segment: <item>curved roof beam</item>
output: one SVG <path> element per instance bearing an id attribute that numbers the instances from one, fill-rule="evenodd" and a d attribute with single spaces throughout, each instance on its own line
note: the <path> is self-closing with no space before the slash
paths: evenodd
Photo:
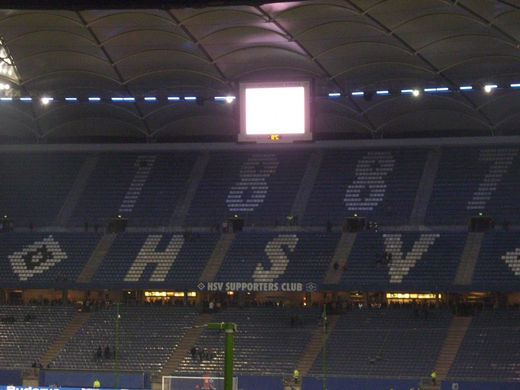
<path id="1" fill-rule="evenodd" d="M 327 26 L 327 25 L 338 24 L 359 25 L 373 30 L 381 33 L 386 35 L 386 32 L 380 28 L 369 23 L 353 21 L 341 20 L 335 20 L 333 21 L 329 21 L 322 23 L 317 24 L 305 30 L 301 31 L 297 34 L 293 35 L 296 37 L 300 37 L 314 30 Z"/>
<path id="2" fill-rule="evenodd" d="M 101 42 L 102 46 L 115 40 L 123 38 L 124 36 L 138 32 L 158 32 L 174 36 L 176 38 L 178 38 L 183 41 L 186 41 L 186 37 L 182 35 L 175 33 L 176 32 L 160 29 L 145 28 L 141 29 L 133 29 L 119 33 L 119 34 L 114 35 L 107 39 Z"/>
<path id="3" fill-rule="evenodd" d="M 219 66 L 216 61 L 209 53 L 199 40 L 195 36 L 173 13 L 171 10 L 167 10 L 166 12 L 173 22 L 181 28 L 182 30 L 188 37 L 191 42 L 196 45 L 203 55 L 207 58 L 208 62 L 212 64 L 215 69 L 217 73 L 221 78 L 223 82 L 229 86 L 231 85 L 231 80 L 227 77 Z"/>
<path id="4" fill-rule="evenodd" d="M 341 71 L 333 75 L 333 77 L 337 77 L 346 73 L 348 73 L 354 70 L 360 69 L 376 65 L 378 66 L 387 64 L 396 65 L 402 67 L 408 67 L 413 69 L 417 69 L 431 74 L 438 74 L 433 70 L 423 66 L 415 65 L 407 63 L 394 61 L 382 61 L 380 62 L 373 62 L 357 65 L 354 66 Z"/>
<path id="5" fill-rule="evenodd" d="M 235 25 L 237 26 L 232 26 L 220 29 L 212 32 L 201 37 L 200 36 L 199 42 L 206 40 L 211 37 L 228 31 L 247 28 L 245 29 L 256 30 L 265 31 L 279 36 L 285 39 L 287 39 L 287 37 L 283 34 L 275 30 L 263 27 L 257 26 L 239 25 L 241 26 Z"/>
<path id="6" fill-rule="evenodd" d="M 116 65 L 126 61 L 132 58 L 138 57 L 146 53 L 158 52 L 162 52 L 178 54 L 180 53 L 194 58 L 206 64 L 210 64 L 207 59 L 196 55 L 192 53 L 180 50 L 172 49 L 150 49 L 146 50 L 142 50 L 120 58 L 113 63 Z"/>
<path id="7" fill-rule="evenodd" d="M 338 106 L 342 108 L 347 109 L 348 111 L 353 113 L 359 115 L 360 113 L 351 107 L 342 103 L 340 99 L 333 99 L 323 98 L 324 101 L 326 101 L 326 103 L 331 105 L 334 106 Z"/>
<path id="8" fill-rule="evenodd" d="M 121 72 L 119 70 L 104 45 L 100 41 L 93 30 L 90 26 L 86 21 L 80 11 L 76 11 L 77 15 L 83 24 L 86 29 L 90 34 L 95 41 L 100 47 L 108 62 L 111 66 L 119 81 L 125 88 L 128 94 L 131 96 L 133 95 L 132 91 L 129 89 L 127 84 L 126 84 Z M 144 119 L 142 111 L 135 100 L 132 104 L 133 104 L 137 113 L 138 113 L 139 119 L 145 130 L 147 134 L 150 134 L 151 129 L 145 119 Z"/>
<path id="9" fill-rule="evenodd" d="M 53 71 L 40 74 L 30 79 L 25 80 L 20 84 L 23 85 L 41 79 L 48 77 L 50 75 L 57 75 L 67 73 L 72 73 L 87 74 L 91 75 L 114 82 L 120 85 L 124 85 L 118 79 L 107 76 L 103 74 L 97 72 L 80 70 L 74 69 L 66 69 L 68 70 Z"/>
<path id="10" fill-rule="evenodd" d="M 61 33 L 67 36 L 75 36 L 90 43 L 94 47 L 99 47 L 94 40 L 88 39 L 85 35 L 70 31 L 66 31 L 57 29 L 52 29 L 42 29 L 21 34 L 9 40 L 6 44 L 11 44 L 16 42 L 29 36 L 34 35 L 39 36 L 43 32 L 57 33 Z"/>
<path id="11" fill-rule="evenodd" d="M 366 110 L 367 112 L 379 107 L 380 106 L 386 105 L 399 99 L 406 98 L 410 98 L 410 95 L 397 95 L 399 96 L 394 95 L 390 100 L 388 97 L 367 107 Z M 466 109 L 473 110 L 473 107 L 468 104 L 467 102 L 465 103 L 448 95 L 435 95 L 435 99 L 439 100 L 443 99 L 449 101 L 450 107 L 453 107 L 453 103 Z M 424 98 L 424 96 L 416 98 L 419 99 Z M 453 109 L 451 111 L 458 111 Z"/>
<path id="12" fill-rule="evenodd" d="M 99 119 L 100 121 L 109 119 L 111 121 L 119 122 L 125 124 L 125 126 L 128 126 L 137 130 L 137 132 L 141 133 L 146 136 L 148 136 L 148 133 L 142 129 L 128 122 L 119 119 L 107 117 L 93 116 L 88 118 L 90 119 Z M 53 133 L 68 124 L 79 122 L 83 122 L 86 118 L 81 118 L 79 119 L 75 119 L 73 120 L 60 123 L 59 125 L 51 128 L 43 135 L 45 137 Z"/>
<path id="13" fill-rule="evenodd" d="M 19 58 L 17 62 L 20 62 L 32 59 L 38 57 L 50 54 L 58 53 L 71 54 L 76 54 L 74 55 L 89 57 L 95 60 L 100 61 L 106 64 L 106 60 L 96 55 L 79 51 L 74 50 L 50 49 L 52 50 L 40 51 L 42 52 L 33 53 L 24 57 Z"/>
<path id="14" fill-rule="evenodd" d="M 334 4 L 320 3 L 321 4 L 312 3 L 300 2 L 300 3 L 290 8 L 280 11 L 278 15 L 282 15 L 286 13 L 292 12 L 297 9 L 302 9 L 308 7 L 321 7 L 326 6 L 330 8 L 337 8 L 355 15 L 355 11 L 354 13 L 351 8 L 338 4 Z"/>
<path id="15" fill-rule="evenodd" d="M 515 61 L 520 62 L 520 54 L 518 57 L 514 56 L 506 55 L 485 55 L 487 56 L 470 57 L 449 65 L 439 70 L 442 72 L 453 68 L 460 65 L 478 60 L 493 58 L 503 58 L 512 59 Z"/>
<path id="16" fill-rule="evenodd" d="M 328 79 L 337 87 L 341 94 L 345 94 L 345 90 L 341 84 L 336 79 L 325 67 L 319 60 L 313 58 L 312 54 L 307 49 L 302 43 L 298 40 L 285 28 L 276 19 L 271 17 L 263 8 L 258 6 L 256 7 L 266 20 L 271 20 L 280 30 L 284 32 L 287 37 L 292 41 L 296 43 L 305 54 L 309 60 L 314 62 Z M 357 109 L 374 133 L 376 129 L 375 126 L 370 119 L 364 112 L 361 108 L 352 98 L 349 93 L 348 95 L 352 105 Z M 295 7 L 302 7 L 306 5 L 303 4 Z M 282 14 L 290 9 L 288 9 L 281 12 L 280 14 Z M 343 6 L 339 6 L 337 7 L 344 8 Z M 347 11 L 351 12 L 350 10 Z"/>
<path id="17" fill-rule="evenodd" d="M 146 12 L 146 10 L 139 10 L 138 12 L 134 12 L 116 11 L 118 12 L 103 15 L 97 18 L 92 19 L 86 26 L 91 26 L 95 24 L 97 24 L 101 22 L 105 19 L 124 16 L 125 15 L 131 15 L 133 16 L 143 14 L 166 22 L 170 24 L 171 24 L 171 20 L 169 18 L 155 14 L 157 13 Z"/>
<path id="18" fill-rule="evenodd" d="M 10 19 L 22 17 L 25 17 L 29 15 L 34 15 L 38 16 L 45 15 L 51 15 L 56 18 L 61 19 L 63 19 L 76 25 L 83 27 L 82 23 L 75 19 L 67 16 L 63 14 L 57 14 L 52 12 L 30 11 L 23 11 L 25 12 L 11 14 L 5 17 L 0 19 L 0 25 L 5 21 Z"/>
<path id="19" fill-rule="evenodd" d="M 472 37 L 485 38 L 495 40 L 516 48 L 516 45 L 499 37 L 482 34 L 459 34 L 450 36 L 435 40 L 421 47 L 417 48 L 417 53 L 419 53 L 425 49 L 431 46 L 447 41 L 465 38 L 474 38 Z"/>
<path id="20" fill-rule="evenodd" d="M 468 15 L 443 12 L 437 12 L 433 13 L 423 14 L 409 19 L 404 21 L 393 28 L 394 31 L 398 30 L 408 24 L 413 23 L 422 19 L 434 17 L 443 17 L 441 16 L 457 17 L 463 19 L 465 19 L 480 25 L 486 25 L 482 21 L 477 18 Z"/>
<path id="21" fill-rule="evenodd" d="M 180 25 L 184 25 L 186 21 L 187 21 L 201 17 L 213 13 L 219 13 L 223 12 L 230 13 L 243 14 L 249 16 L 260 17 L 262 16 L 257 13 L 247 11 L 243 9 L 238 10 L 236 9 L 226 9 L 225 11 L 221 8 L 206 8 L 201 12 L 197 13 L 187 17 L 184 19 L 178 21 L 177 24 Z"/>
<path id="22" fill-rule="evenodd" d="M 511 119 L 516 117 L 520 117 L 520 112 L 517 112 L 505 117 L 501 120 L 496 123 L 496 127 L 499 127 L 504 123 L 511 120 Z"/>
<path id="23" fill-rule="evenodd" d="M 380 132 L 385 132 L 382 130 L 390 124 L 399 120 L 405 117 L 409 116 L 423 112 L 433 112 L 437 111 L 444 112 L 453 112 L 454 114 L 461 115 L 474 121 L 480 123 L 485 127 L 490 128 L 487 122 L 475 116 L 472 116 L 466 113 L 458 111 L 452 110 L 427 109 L 421 109 L 407 112 L 396 116 L 389 120 L 384 122 L 381 126 L 379 126 L 377 130 Z M 492 134 L 494 129 L 489 129 Z"/>
<path id="24" fill-rule="evenodd" d="M 472 9 L 468 6 L 458 1 L 456 1 L 454 5 L 460 8 L 466 12 L 472 15 L 476 18 L 481 20 L 483 24 L 499 33 L 501 35 L 512 42 L 516 43 L 516 45 L 520 44 L 520 41 L 516 38 L 503 30 L 490 20 L 486 19 L 483 15 L 481 15 Z M 511 6 L 510 4 L 507 5 Z"/>
<path id="25" fill-rule="evenodd" d="M 38 119 L 42 119 L 51 115 L 59 113 L 60 111 L 64 111 L 74 109 L 69 105 L 62 105 L 52 104 L 52 108 L 49 104 L 48 108 L 38 116 Z M 139 115 L 119 105 L 114 104 L 107 102 L 99 102 L 95 105 L 106 107 L 114 108 L 118 111 L 121 111 L 127 114 L 129 114 L 136 119 L 139 119 Z M 86 102 L 78 102 L 73 104 L 76 108 L 81 105 L 91 104 Z M 80 115 L 83 117 L 88 117 L 88 115 Z"/>
<path id="26" fill-rule="evenodd" d="M 237 78 L 241 78 L 248 75 L 259 72 L 271 70 L 288 70 L 301 72 L 303 73 L 312 75 L 317 78 L 322 78 L 323 76 L 322 74 L 308 70 L 309 69 L 303 69 L 298 67 L 278 66 L 263 66 L 265 67 L 256 68 L 240 73 L 236 75 Z"/>
<path id="27" fill-rule="evenodd" d="M 324 117 L 325 118 L 330 116 L 335 117 L 341 118 L 343 120 L 347 122 L 354 123 L 358 125 L 368 133 L 372 136 L 372 130 L 367 124 L 360 121 L 354 119 L 348 116 L 339 114 L 340 113 L 327 113 L 325 114 L 321 114 L 320 117 Z M 350 132 L 348 129 L 344 131 L 341 132 Z M 323 129 L 324 132 L 327 129 Z"/>
<path id="28" fill-rule="evenodd" d="M 15 67 L 15 62 L 7 46 L 3 44 L 4 40 L 3 36 L 0 36 L 0 42 L 2 45 L 0 52 L 1 57 L 5 56 L 10 61 L 3 60 L 2 64 L 5 62 L 8 66 L 12 64 L 12 70 L 16 77 L 15 81 L 20 88 L 23 93 L 30 96 L 30 91 L 26 87 L 23 82 L 23 80 L 16 66 Z M 40 125 L 36 116 L 35 110 L 33 105 L 31 104 L 31 110 L 32 118 L 31 118 L 35 126 L 35 129 L 31 129 L 38 139 L 42 137 L 42 129 Z M 0 70 L 4 67 L 0 66 Z"/>
<path id="29" fill-rule="evenodd" d="M 489 100 L 480 105 L 479 107 L 483 108 L 491 104 L 493 104 L 503 99 L 507 98 L 511 98 L 512 95 L 518 95 L 519 101 L 520 99 L 520 91 L 511 90 L 506 93 L 503 93 L 499 95 L 491 94 L 487 96 L 489 96 Z"/>
<path id="30" fill-rule="evenodd" d="M 275 45 L 267 45 L 263 44 L 261 45 L 257 45 L 237 48 L 230 51 L 221 55 L 221 56 L 215 58 L 215 62 L 226 57 L 230 56 L 239 52 L 258 49 L 276 49 L 300 56 L 309 59 L 307 53 L 303 54 L 294 50 L 282 47 Z"/>
<path id="31" fill-rule="evenodd" d="M 354 42 L 349 42 L 343 43 L 333 47 L 327 49 L 317 54 L 313 59 L 315 59 L 327 53 L 346 47 L 350 46 L 365 45 L 379 45 L 384 46 L 401 51 L 408 55 L 413 56 L 415 52 L 412 52 L 408 49 L 404 48 L 401 46 L 390 44 L 385 42 L 369 41 L 356 41 Z"/>
<path id="32" fill-rule="evenodd" d="M 458 90 L 457 85 L 439 69 L 429 60 L 420 53 L 416 53 L 416 57 L 424 63 L 426 67 L 430 68 L 432 72 L 438 74 L 454 91 L 456 90 L 462 97 L 468 101 L 475 112 L 486 122 L 489 129 L 492 133 L 494 125 L 491 118 L 478 108 L 476 103 L 466 94 Z M 346 0 L 354 9 L 358 10 L 359 14 L 380 26 L 385 31 L 399 43 L 411 51 L 415 53 L 415 49 L 394 31 L 373 16 L 368 12 L 356 4 L 351 0 Z"/>
<path id="33" fill-rule="evenodd" d="M 208 117 L 213 118 L 219 115 L 202 115 L 199 113 L 194 113 L 192 114 L 183 114 L 183 115 L 173 119 L 169 118 L 168 122 L 153 130 L 152 134 L 150 135 L 154 136 L 163 131 L 169 126 L 179 121 L 185 120 L 191 118 L 195 118 L 199 119 L 204 117 Z M 208 121 L 209 124 L 212 121 Z"/>
<path id="34" fill-rule="evenodd" d="M 128 84 L 144 77 L 156 74 L 173 73 L 178 73 L 178 72 L 195 74 L 203 76 L 212 79 L 221 83 L 226 83 L 226 81 L 218 78 L 211 74 L 203 72 L 190 70 L 191 69 L 167 69 L 163 70 L 159 70 L 147 72 L 143 73 L 131 78 L 127 79 L 123 84 Z"/>

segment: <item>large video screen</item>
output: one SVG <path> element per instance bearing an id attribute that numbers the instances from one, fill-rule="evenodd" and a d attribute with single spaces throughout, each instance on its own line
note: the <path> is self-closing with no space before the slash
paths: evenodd
<path id="1" fill-rule="evenodd" d="M 312 139 L 310 128 L 310 81 L 290 81 L 288 82 L 245 82 L 240 84 L 239 98 L 240 104 L 240 130 L 239 141 L 272 142 L 292 142 L 296 140 L 308 140 Z"/>

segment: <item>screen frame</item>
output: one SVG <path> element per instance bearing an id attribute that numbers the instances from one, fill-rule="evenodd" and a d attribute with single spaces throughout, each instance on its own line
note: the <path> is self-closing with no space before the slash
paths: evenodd
<path id="1" fill-rule="evenodd" d="M 238 142 L 276 143 L 283 143 L 299 141 L 312 141 L 311 120 L 311 90 L 312 84 L 310 80 L 289 80 L 287 81 L 248 81 L 239 83 L 239 94 L 240 116 L 240 131 L 238 135 Z M 297 134 L 246 134 L 246 89 L 251 88 L 282 88 L 285 87 L 304 87 L 304 132 Z"/>

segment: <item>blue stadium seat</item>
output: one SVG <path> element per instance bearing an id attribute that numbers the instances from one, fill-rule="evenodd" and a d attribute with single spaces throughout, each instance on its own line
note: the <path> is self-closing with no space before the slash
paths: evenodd
<path id="1" fill-rule="evenodd" d="M 481 289 L 485 291 L 518 291 L 520 284 L 520 248 L 520 232 L 516 231 L 502 232 L 504 231 L 493 231 L 485 233 L 480 252 L 473 277 L 472 286 L 477 289 Z"/>
<path id="2" fill-rule="evenodd" d="M 192 203 L 185 222 L 189 226 L 212 226 L 219 225 L 227 218 L 237 215 L 245 220 L 247 225 L 274 225 L 277 219 L 281 224 L 289 214 L 305 169 L 309 154 L 307 151 L 261 152 L 216 152 L 211 154 L 206 171 L 200 184 Z"/>
<path id="3" fill-rule="evenodd" d="M 498 224 L 506 220 L 510 223 L 517 223 L 520 219 L 518 211 L 518 200 L 520 196 L 520 189 L 517 183 L 520 166 L 520 161 L 517 148 L 460 148 L 442 148 L 442 155 L 429 206 L 426 217 L 426 223 L 430 225 L 467 225 L 469 218 L 481 212 L 494 218 Z"/>
<path id="4" fill-rule="evenodd" d="M 344 218 L 356 214 L 383 225 L 402 225 L 407 224 L 415 199 L 417 189 L 427 155 L 427 151 L 423 149 L 387 149 L 383 150 L 330 150 L 325 152 L 321 168 L 317 177 L 305 214 L 304 221 L 306 225 L 324 225 L 329 221 L 336 225 L 341 225 Z"/>
<path id="5" fill-rule="evenodd" d="M 0 245 L 0 258 L 6 259 L 0 263 L 0 281 L 3 286 L 18 287 L 47 288 L 54 286 L 56 282 L 65 285 L 72 285 L 86 263 L 99 240 L 99 236 L 93 233 L 42 233 L 13 232 L 2 234 L 2 245 Z"/>
<path id="6" fill-rule="evenodd" d="M 219 237 L 218 233 L 193 233 L 186 235 L 179 233 L 151 234 L 126 232 L 118 235 L 105 259 L 94 276 L 92 283 L 98 285 L 126 286 L 125 288 L 135 287 L 158 286 L 181 288 L 194 288 L 201 273 L 204 268 Z"/>
<path id="7" fill-rule="evenodd" d="M 339 238 L 339 233 L 274 233 L 245 232 L 237 234 L 215 280 L 219 281 L 248 282 L 252 281 L 265 282 L 279 281 L 284 282 L 310 282 L 321 283 L 332 257 Z"/>
<path id="8" fill-rule="evenodd" d="M 354 309 L 342 314 L 336 326 L 327 339 L 326 360 L 327 374 L 333 376 L 342 376 L 427 377 L 434 366 L 450 323 L 451 315 L 448 311 L 437 309 L 429 309 L 428 320 L 415 316 L 411 307 L 397 308 L 388 307 L 379 309 Z M 319 376 L 322 372 L 322 352 L 315 361 L 310 371 L 310 375 Z"/>
<path id="9" fill-rule="evenodd" d="M 347 261 L 347 269 L 343 274 L 341 280 L 342 287 L 348 289 L 410 289 L 435 290 L 451 288 L 452 284 L 466 238 L 466 233 L 434 231 L 436 232 L 394 232 L 390 233 L 374 232 L 362 232 L 358 233 L 354 246 Z M 382 256 L 385 251 L 393 256 L 388 265 L 378 261 L 378 256 Z"/>
<path id="10" fill-rule="evenodd" d="M 87 156 L 82 153 L 0 153 L 0 160 L 0 209 L 0 216 L 7 215 L 18 226 L 26 227 L 32 222 L 35 227 L 54 225 L 62 205 L 71 189 L 78 171 Z"/>
<path id="11" fill-rule="evenodd" d="M 87 186 L 81 197 L 70 221 L 71 225 L 82 226 L 84 221 L 88 221 L 91 226 L 95 224 L 104 226 L 108 219 L 117 215 L 121 215 L 129 220 L 129 226 L 165 226 L 169 224 L 180 195 L 189 177 L 197 154 L 180 152 L 166 154 L 108 153 L 100 155 L 98 163 L 88 180 Z"/>
<path id="12" fill-rule="evenodd" d="M 517 309 L 513 310 L 500 309 L 498 310 L 486 310 L 474 315 L 454 361 L 448 374 L 448 378 L 471 378 L 477 380 L 490 380 L 498 378 L 502 381 L 520 381 L 520 334 L 518 328 L 520 321 L 520 313 Z"/>

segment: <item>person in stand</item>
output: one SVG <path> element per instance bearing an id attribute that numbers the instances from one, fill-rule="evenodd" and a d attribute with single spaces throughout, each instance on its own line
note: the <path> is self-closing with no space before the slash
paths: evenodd
<path id="1" fill-rule="evenodd" d="M 300 374 L 298 369 L 295 369 L 293 372 L 293 379 L 295 384 L 299 383 L 299 376 Z"/>
<path id="2" fill-rule="evenodd" d="M 100 388 L 100 381 L 97 379 L 95 379 L 93 383 L 93 388 Z"/>
<path id="3" fill-rule="evenodd" d="M 108 344 L 107 343 L 104 349 L 104 355 L 105 359 L 109 359 L 110 357 L 110 349 Z"/>
<path id="4" fill-rule="evenodd" d="M 103 350 L 102 352 L 102 347 L 99 345 L 96 351 L 96 359 L 99 360 L 102 358 Z"/>
<path id="5" fill-rule="evenodd" d="M 433 372 L 432 370 L 431 376 L 432 384 L 435 385 L 436 385 L 436 379 L 437 375 L 435 369 Z"/>

